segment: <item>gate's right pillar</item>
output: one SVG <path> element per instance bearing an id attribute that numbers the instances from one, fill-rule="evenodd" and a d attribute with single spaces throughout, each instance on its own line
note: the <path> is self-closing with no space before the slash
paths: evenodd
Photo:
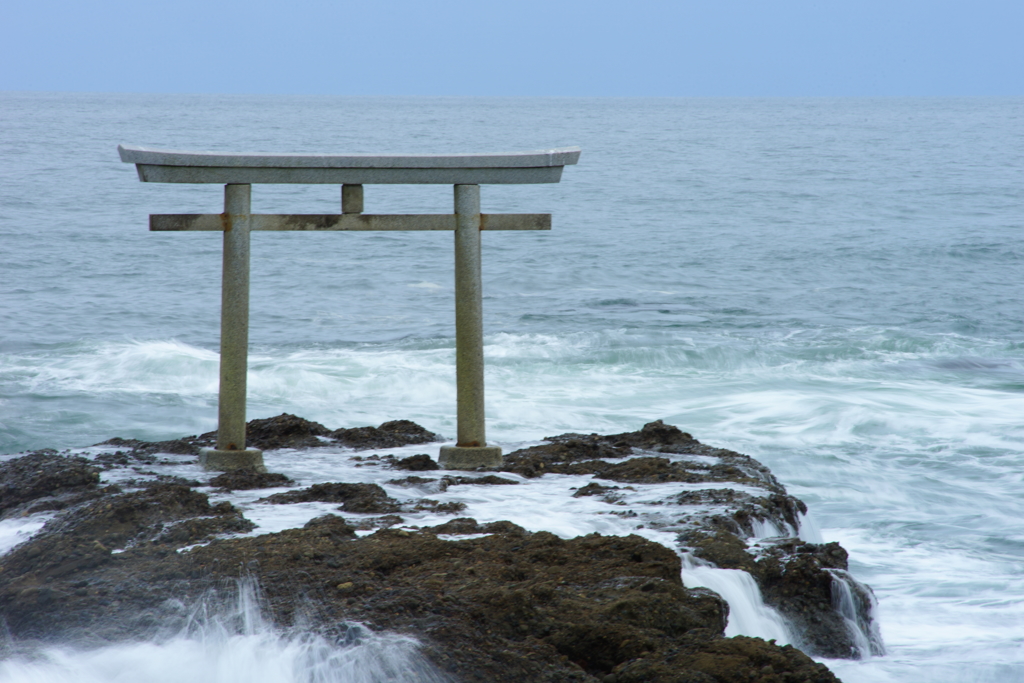
<path id="1" fill-rule="evenodd" d="M 457 445 L 441 447 L 439 463 L 443 469 L 470 469 L 499 466 L 502 462 L 500 447 L 486 446 L 485 430 L 483 333 L 482 306 L 480 190 L 479 185 L 454 185 L 454 194 L 456 220 L 455 243 L 456 364 L 457 394 Z"/>

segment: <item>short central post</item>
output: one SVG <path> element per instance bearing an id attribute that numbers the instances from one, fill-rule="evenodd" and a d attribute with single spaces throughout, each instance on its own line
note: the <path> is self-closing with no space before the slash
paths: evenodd
<path id="1" fill-rule="evenodd" d="M 501 447 L 487 447 L 485 434 L 484 375 L 482 307 L 480 185 L 454 185 L 454 193 L 456 221 L 455 242 L 456 363 L 457 395 L 457 445 L 442 447 L 439 458 L 440 466 L 449 469 L 469 469 L 502 465 Z"/>

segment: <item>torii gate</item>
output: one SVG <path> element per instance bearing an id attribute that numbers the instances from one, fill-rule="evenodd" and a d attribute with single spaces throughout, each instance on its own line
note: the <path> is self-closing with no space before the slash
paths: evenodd
<path id="1" fill-rule="evenodd" d="M 377 230 L 446 230 L 455 232 L 456 371 L 457 387 L 457 445 L 441 447 L 440 465 L 451 470 L 501 465 L 501 447 L 486 446 L 485 433 L 480 230 L 550 230 L 551 214 L 481 214 L 479 184 L 530 184 L 559 182 L 564 166 L 576 164 L 581 150 L 577 147 L 505 154 L 424 155 L 330 155 L 248 154 L 170 151 L 118 145 L 121 161 L 135 164 L 142 182 L 189 183 L 217 183 L 225 185 L 224 213 L 150 215 L 150 231 L 223 231 L 223 254 L 218 437 L 215 449 L 202 449 L 199 460 L 205 469 L 226 471 L 246 467 L 264 471 L 262 451 L 246 448 L 246 395 L 249 303 L 249 235 L 252 230 L 366 231 Z M 363 214 L 363 188 L 364 184 L 448 184 L 454 186 L 454 214 L 381 215 Z M 251 215 L 251 184 L 341 184 L 341 214 Z"/>

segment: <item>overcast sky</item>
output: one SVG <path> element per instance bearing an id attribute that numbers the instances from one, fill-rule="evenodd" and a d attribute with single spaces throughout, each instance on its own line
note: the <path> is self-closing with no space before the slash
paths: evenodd
<path id="1" fill-rule="evenodd" d="M 471 0 L 294 0 L 287 2 L 268 0 L 7 0 L 0 4 L 0 90 L 368 95 L 709 96 L 893 96 L 1024 95 L 1024 0 L 701 0 L 612 2 L 608 0 Z"/>

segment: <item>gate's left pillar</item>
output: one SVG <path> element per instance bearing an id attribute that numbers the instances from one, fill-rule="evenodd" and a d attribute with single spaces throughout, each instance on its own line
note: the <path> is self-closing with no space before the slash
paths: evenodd
<path id="1" fill-rule="evenodd" d="M 248 469 L 266 472 L 261 450 L 246 449 L 246 410 L 249 301 L 251 184 L 227 184 L 225 188 L 225 209 L 224 213 L 220 366 L 217 445 L 215 449 L 201 449 L 200 464 L 207 470 L 225 471 Z"/>

